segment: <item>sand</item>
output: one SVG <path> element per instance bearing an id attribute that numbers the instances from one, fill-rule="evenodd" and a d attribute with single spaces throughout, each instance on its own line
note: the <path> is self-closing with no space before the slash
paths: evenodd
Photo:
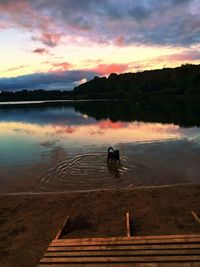
<path id="1" fill-rule="evenodd" d="M 175 186 L 153 187 L 145 188 L 114 190 L 106 190 L 85 192 L 44 194 L 24 194 L 0 195 L 0 267 L 31 267 L 36 266 L 51 241 L 55 236 L 67 215 L 71 217 L 72 223 L 71 232 L 64 237 L 74 238 L 79 237 L 92 237 L 121 236 L 125 235 L 125 212 L 130 211 L 132 222 L 132 235 L 139 235 L 180 234 L 200 233 L 200 225 L 196 223 L 191 214 L 191 210 L 200 215 L 200 185 L 177 185 Z"/>

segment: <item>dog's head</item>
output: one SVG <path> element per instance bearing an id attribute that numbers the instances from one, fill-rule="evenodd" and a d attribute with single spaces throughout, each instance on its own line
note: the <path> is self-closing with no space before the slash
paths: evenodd
<path id="1" fill-rule="evenodd" d="M 113 147 L 109 147 L 108 149 L 108 153 L 113 152 L 114 152 L 114 151 Z"/>

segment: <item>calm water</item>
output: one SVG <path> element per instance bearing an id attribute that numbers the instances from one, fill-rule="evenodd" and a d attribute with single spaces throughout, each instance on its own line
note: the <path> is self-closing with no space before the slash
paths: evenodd
<path id="1" fill-rule="evenodd" d="M 13 105 L 13 106 L 0 105 L 0 192 L 40 192 L 78 190 L 105 188 L 115 188 L 160 185 L 183 183 L 200 183 L 200 109 L 198 101 L 178 101 L 158 101 L 154 102 L 144 101 L 140 103 L 116 102 L 95 102 L 55 103 Z M 106 153 L 109 146 L 119 149 L 121 154 L 121 164 L 106 164 Z"/>

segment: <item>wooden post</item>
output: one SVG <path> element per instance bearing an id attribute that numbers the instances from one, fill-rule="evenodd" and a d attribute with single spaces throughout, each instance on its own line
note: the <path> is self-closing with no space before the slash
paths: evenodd
<path id="1" fill-rule="evenodd" d="M 194 219 L 199 225 L 200 223 L 200 219 L 197 214 L 193 211 L 191 212 Z"/>
<path id="2" fill-rule="evenodd" d="M 130 237 L 131 236 L 130 231 L 130 216 L 128 211 L 126 214 L 126 227 L 127 233 L 127 237 Z"/>
<path id="3" fill-rule="evenodd" d="M 55 238 L 55 239 L 59 239 L 59 238 L 61 234 L 63 229 L 68 222 L 69 224 L 69 218 L 71 217 L 67 216 L 62 226 L 59 230 Z"/>

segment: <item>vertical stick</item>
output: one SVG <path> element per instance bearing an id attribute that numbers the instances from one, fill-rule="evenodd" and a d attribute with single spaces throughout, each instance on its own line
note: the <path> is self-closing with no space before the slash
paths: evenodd
<path id="1" fill-rule="evenodd" d="M 191 212 L 195 221 L 199 224 L 200 224 L 200 219 L 198 215 L 193 211 Z"/>
<path id="2" fill-rule="evenodd" d="M 127 233 L 127 237 L 128 237 L 132 236 L 130 234 L 130 216 L 128 211 L 126 214 L 126 227 Z"/>
<path id="3" fill-rule="evenodd" d="M 69 216 L 67 216 L 62 226 L 59 230 L 55 238 L 55 239 L 59 239 L 59 238 L 61 234 L 63 229 L 68 222 L 69 224 Z"/>

